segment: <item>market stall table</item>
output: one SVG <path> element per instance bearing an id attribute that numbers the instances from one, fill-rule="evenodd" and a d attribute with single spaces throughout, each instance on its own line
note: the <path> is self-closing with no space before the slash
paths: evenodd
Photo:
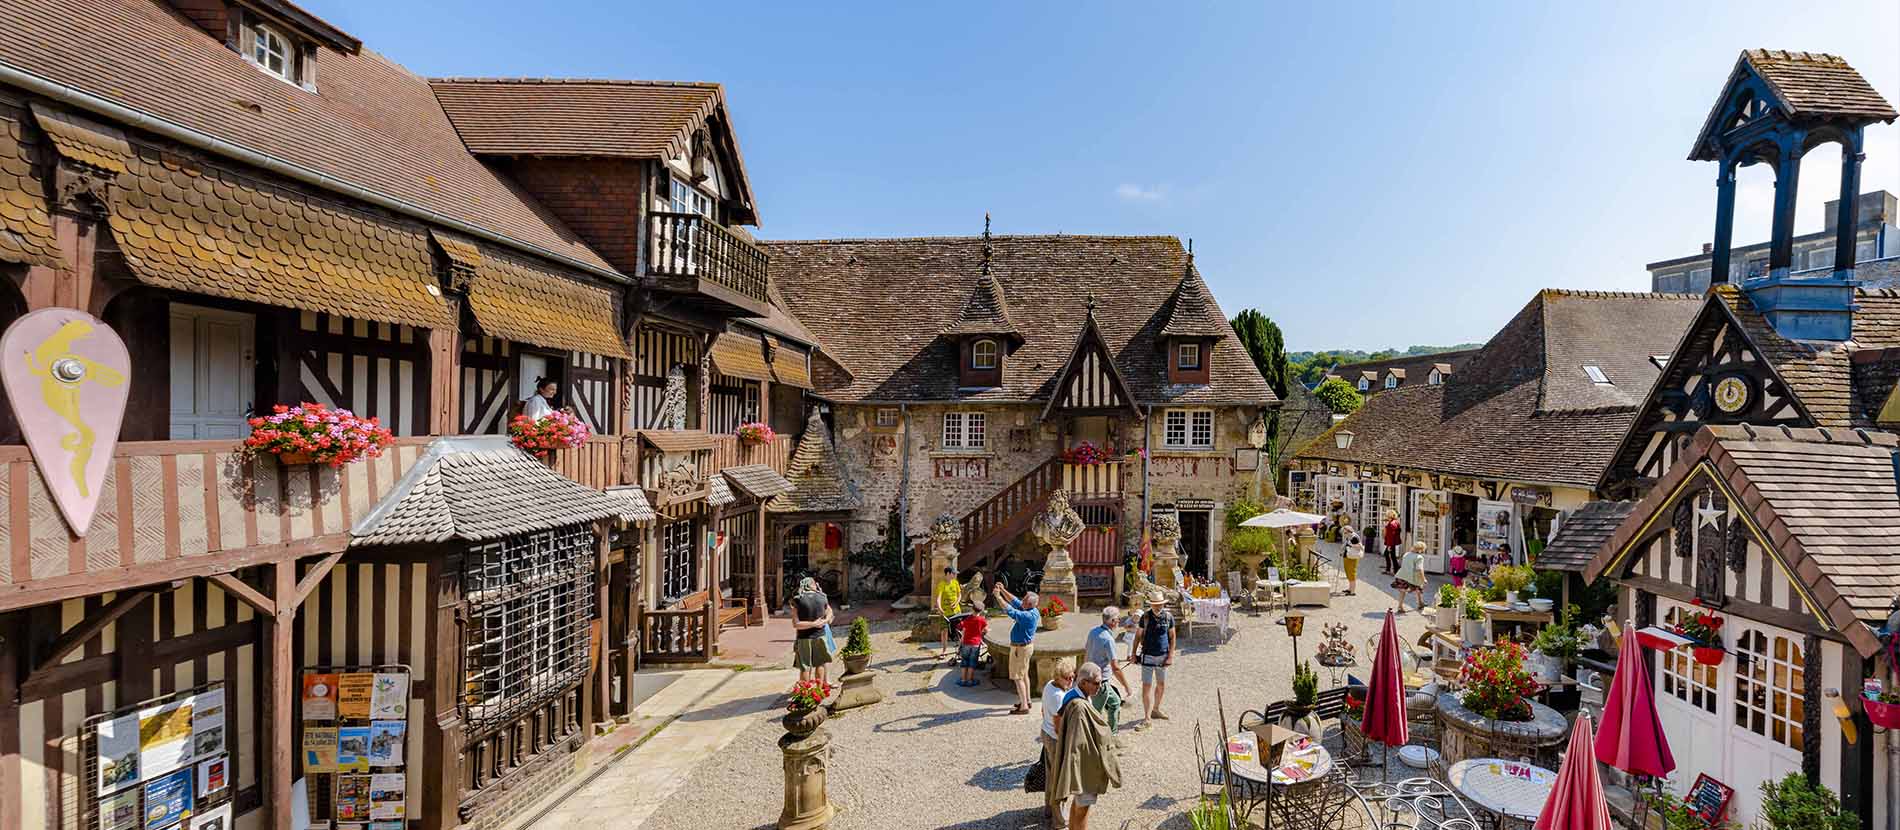
<path id="1" fill-rule="evenodd" d="M 1538 766 L 1497 758 L 1474 758 L 1455 763 L 1447 773 L 1447 783 L 1470 802 L 1504 819 L 1523 822 L 1534 822 L 1553 789 L 1557 777 L 1555 772 Z"/>
<path id="2" fill-rule="evenodd" d="M 1189 598 L 1189 616 L 1193 623 L 1214 625 L 1220 633 L 1223 643 L 1232 634 L 1232 628 L 1230 621 L 1231 601 L 1229 597 L 1224 595 L 1213 598 Z"/>

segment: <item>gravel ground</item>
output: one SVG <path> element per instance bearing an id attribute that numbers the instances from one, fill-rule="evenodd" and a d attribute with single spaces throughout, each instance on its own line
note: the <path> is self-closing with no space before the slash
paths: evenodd
<path id="1" fill-rule="evenodd" d="M 923 650 L 893 624 L 886 624 L 873 636 L 884 702 L 832 718 L 826 725 L 833 738 L 828 790 L 839 813 L 830 826 L 836 830 L 887 828 L 1023 828 L 1040 826 L 1041 796 L 1022 793 L 1021 779 L 1036 755 L 1037 716 L 1007 716 L 1014 696 L 988 687 L 960 688 L 947 664 L 931 659 L 936 643 Z M 1125 709 L 1121 741 L 1122 788 L 1100 798 L 1090 822 L 1092 828 L 1187 828 L 1183 814 L 1197 800 L 1195 726 L 1198 718 L 1211 753 L 1216 729 L 1218 691 L 1231 724 L 1240 711 L 1291 697 L 1292 645 L 1273 614 L 1250 615 L 1236 611 L 1232 639 L 1217 645 L 1202 632 L 1176 656 L 1164 709 L 1171 719 L 1141 723 L 1138 671 L 1128 671 L 1136 701 Z M 774 717 L 764 715 L 715 757 L 705 760 L 646 826 L 660 830 L 773 827 L 781 805 L 781 758 L 775 742 L 784 733 Z M 1362 578 L 1357 596 L 1335 595 L 1331 608 L 1310 608 L 1300 651 L 1309 660 L 1325 623 L 1345 622 L 1362 663 L 1361 677 L 1369 670 L 1365 642 L 1375 636 L 1392 598 Z M 1414 610 L 1398 616 L 1401 635 L 1411 641 L 1424 632 L 1425 620 Z M 1365 569 L 1383 585 L 1375 560 L 1368 558 Z M 1319 669 L 1322 688 L 1333 684 L 1325 669 Z"/>

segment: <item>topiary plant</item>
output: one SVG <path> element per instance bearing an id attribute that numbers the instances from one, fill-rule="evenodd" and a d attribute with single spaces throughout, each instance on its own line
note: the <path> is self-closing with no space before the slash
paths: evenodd
<path id="1" fill-rule="evenodd" d="M 1828 787 L 1811 781 L 1804 774 L 1796 772 L 1776 781 L 1763 782 L 1760 787 L 1762 793 L 1761 818 L 1772 830 L 1853 830 L 1861 825 L 1855 812 L 1842 810 L 1837 797 Z"/>
<path id="2" fill-rule="evenodd" d="M 855 656 L 871 654 L 872 650 L 868 621 L 865 617 L 861 616 L 854 620 L 850 628 L 846 644 L 840 651 L 841 655 Z"/>
<path id="3" fill-rule="evenodd" d="M 1316 673 L 1307 662 L 1303 661 L 1296 666 L 1292 683 L 1294 708 L 1309 712 L 1317 703 L 1318 681 Z"/>

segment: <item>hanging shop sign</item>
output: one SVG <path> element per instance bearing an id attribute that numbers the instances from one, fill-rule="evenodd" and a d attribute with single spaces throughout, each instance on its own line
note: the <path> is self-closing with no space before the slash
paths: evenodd
<path id="1" fill-rule="evenodd" d="M 235 773 L 227 743 L 227 707 L 224 683 L 215 682 L 89 718 L 81 727 L 81 751 L 87 772 L 82 787 L 82 827 L 104 830 L 175 830 L 230 827 Z"/>
<path id="2" fill-rule="evenodd" d="M 1525 486 L 1514 486 L 1509 489 L 1509 500 L 1517 504 L 1531 506 L 1550 506 L 1552 502 L 1552 493 L 1548 488 Z"/>
<path id="3" fill-rule="evenodd" d="M 1450 493 L 1469 495 L 1475 495 L 1477 491 L 1477 486 L 1474 480 L 1447 476 L 1442 478 L 1438 489 L 1442 489 Z"/>
<path id="4" fill-rule="evenodd" d="M 411 670 L 402 664 L 367 667 L 318 667 L 303 670 L 299 745 L 306 779 L 312 830 L 402 830 L 406 825 L 407 740 L 410 708 Z"/>
<path id="5" fill-rule="evenodd" d="M 116 333 L 102 321 L 74 309 L 46 308 L 20 317 L 0 335 L 0 380 L 46 488 L 76 537 L 85 537 L 96 509 L 126 408 L 130 362 L 126 348 Z"/>

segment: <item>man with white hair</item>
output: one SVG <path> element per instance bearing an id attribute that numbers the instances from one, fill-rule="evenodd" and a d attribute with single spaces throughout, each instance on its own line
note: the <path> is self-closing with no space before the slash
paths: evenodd
<path id="1" fill-rule="evenodd" d="M 1113 686 L 1105 684 L 1092 702 L 1107 718 L 1112 732 L 1118 728 L 1120 703 L 1131 689 L 1122 671 L 1121 662 L 1116 659 L 1116 644 L 1121 618 L 1121 610 L 1111 604 L 1102 610 L 1102 623 L 1089 631 L 1085 641 L 1085 663 L 1098 666 L 1105 676 L 1111 672 L 1120 687 L 1119 691 Z"/>
<path id="2" fill-rule="evenodd" d="M 1014 682 L 1018 695 L 1018 705 L 1011 710 L 1011 715 L 1025 715 L 1031 711 L 1029 674 L 1034 652 L 1033 641 L 1042 621 L 1035 591 L 1026 592 L 1021 598 L 1014 597 L 999 579 L 992 590 L 1004 601 L 1003 611 L 1012 619 L 1010 658 L 1008 676 Z"/>
<path id="3" fill-rule="evenodd" d="M 1099 692 L 1103 685 L 1101 668 L 1093 663 L 1084 663 L 1077 671 L 1073 690 L 1066 694 L 1056 717 L 1056 741 L 1048 758 L 1045 803 L 1058 805 L 1065 800 L 1071 800 L 1067 824 L 1069 830 L 1087 830 L 1089 813 L 1099 796 L 1121 785 L 1116 743 L 1109 733 L 1107 721 L 1088 701 L 1089 697 Z M 1062 822 L 1051 820 L 1053 825 L 1060 826 Z"/>

